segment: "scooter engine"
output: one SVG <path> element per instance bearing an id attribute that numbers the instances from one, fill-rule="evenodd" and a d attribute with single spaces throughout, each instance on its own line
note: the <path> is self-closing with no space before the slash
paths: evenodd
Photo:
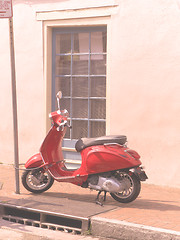
<path id="1" fill-rule="evenodd" d="M 88 186 L 91 190 L 92 189 L 100 191 L 115 192 L 120 192 L 126 187 L 124 182 L 123 181 L 119 181 L 114 177 L 113 176 L 109 177 L 100 176 L 96 175 L 93 175 L 88 178 Z"/>

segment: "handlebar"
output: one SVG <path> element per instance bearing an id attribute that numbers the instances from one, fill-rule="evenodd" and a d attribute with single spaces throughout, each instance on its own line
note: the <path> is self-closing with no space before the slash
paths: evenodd
<path id="1" fill-rule="evenodd" d="M 59 124 L 56 123 L 57 129 L 58 131 L 62 130 L 60 129 L 65 126 L 70 128 L 71 130 L 72 126 L 69 125 L 66 120 L 64 121 Z"/>
<path id="2" fill-rule="evenodd" d="M 67 121 L 67 120 L 64 121 L 59 124 L 59 128 L 60 127 L 64 125 L 66 125 Z"/>

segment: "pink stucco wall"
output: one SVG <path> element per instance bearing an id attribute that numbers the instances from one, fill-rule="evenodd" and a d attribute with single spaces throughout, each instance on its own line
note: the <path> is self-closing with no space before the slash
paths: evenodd
<path id="1" fill-rule="evenodd" d="M 180 9 L 177 0 L 152 0 L 146 1 L 142 0 L 96 1 L 71 0 L 67 1 L 50 1 L 46 0 L 36 1 L 25 1 L 15 0 L 14 5 L 14 22 L 18 103 L 19 135 L 20 162 L 25 162 L 28 157 L 37 151 L 46 131 L 46 111 L 45 100 L 46 96 L 43 69 L 43 23 L 36 20 L 36 11 L 81 8 L 118 4 L 118 10 L 110 18 L 108 29 L 108 55 L 107 70 L 108 74 L 107 89 L 108 96 L 107 100 L 108 110 L 107 118 L 109 134 L 127 134 L 129 141 L 129 146 L 137 150 L 140 154 L 149 176 L 149 183 L 164 185 L 172 185 L 180 188 L 180 163 L 179 159 L 180 147 L 180 83 L 179 79 L 180 73 Z M 12 117 L 9 48 L 8 19 L 0 19 L 0 67 L 1 73 L 0 80 L 0 110 L 1 114 L 0 125 L 0 162 L 7 163 L 13 163 L 13 150 Z"/>
<path id="2" fill-rule="evenodd" d="M 160 184 L 175 184 L 180 187 L 180 162 L 179 158 L 180 150 L 180 83 L 179 79 L 180 73 L 180 10 L 175 1 L 165 1 L 161 0 L 155 1 L 135 1 L 122 1 L 119 14 L 113 18 L 112 40 L 111 65 L 111 106 L 111 112 L 110 117 L 112 125 L 111 133 L 123 133 L 127 134 L 129 141 L 129 145 L 139 151 L 149 177 L 149 182 Z"/>

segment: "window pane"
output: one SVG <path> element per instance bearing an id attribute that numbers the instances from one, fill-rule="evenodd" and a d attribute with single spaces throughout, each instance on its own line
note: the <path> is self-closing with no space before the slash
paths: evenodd
<path id="1" fill-rule="evenodd" d="M 59 91 L 62 91 L 63 97 L 66 96 L 70 96 L 70 78 L 68 77 L 56 77 L 55 85 L 56 93 Z"/>
<path id="2" fill-rule="evenodd" d="M 60 101 L 60 108 L 63 109 L 67 109 L 69 113 L 70 111 L 70 99 L 66 99 L 62 98 Z M 56 109 L 57 109 L 57 108 L 56 107 Z"/>
<path id="3" fill-rule="evenodd" d="M 88 118 L 88 100 L 78 99 L 73 99 L 72 102 L 72 117 L 75 118 Z"/>
<path id="4" fill-rule="evenodd" d="M 106 101 L 101 99 L 97 99 L 95 100 L 91 100 L 91 119 L 105 119 L 106 117 Z"/>
<path id="5" fill-rule="evenodd" d="M 92 53 L 91 58 L 91 69 L 90 73 L 93 75 L 105 75 L 106 73 L 106 57 L 105 55 L 97 54 L 93 55 Z"/>
<path id="6" fill-rule="evenodd" d="M 75 75 L 87 75 L 88 73 L 88 60 L 81 60 L 80 57 L 83 57 L 83 56 L 73 56 L 73 60 L 72 67 L 73 67 L 72 74 Z M 85 55 L 84 57 L 88 57 L 88 55 Z"/>
<path id="7" fill-rule="evenodd" d="M 76 53 L 88 53 L 89 51 L 89 33 L 75 33 L 74 36 L 74 48 L 73 52 Z"/>
<path id="8" fill-rule="evenodd" d="M 92 32 L 91 35 L 91 53 L 103 53 L 103 36 L 102 32 Z"/>
<path id="9" fill-rule="evenodd" d="M 64 137 L 64 138 L 68 138 L 69 140 L 70 136 L 70 128 L 68 126 L 66 129 L 66 133 Z M 69 120 L 68 123 L 70 126 Z"/>
<path id="10" fill-rule="evenodd" d="M 105 122 L 99 122 L 91 121 L 90 124 L 90 137 L 95 137 L 104 136 L 106 134 L 105 129 Z"/>
<path id="11" fill-rule="evenodd" d="M 103 52 L 106 53 L 107 51 L 107 40 L 106 42 L 107 38 L 107 32 L 102 32 L 103 42 Z"/>
<path id="12" fill-rule="evenodd" d="M 106 78 L 104 77 L 92 77 L 91 80 L 91 87 L 90 96 L 93 97 L 106 97 Z"/>
<path id="13" fill-rule="evenodd" d="M 87 137 L 88 135 L 88 123 L 87 121 L 77 120 L 73 120 L 72 123 L 72 138 L 74 139 L 78 139 L 83 137 Z"/>
<path id="14" fill-rule="evenodd" d="M 56 37 L 56 54 L 65 53 L 71 53 L 71 34 L 57 34 Z"/>
<path id="15" fill-rule="evenodd" d="M 56 56 L 56 75 L 70 75 L 71 71 L 71 57 L 69 56 Z"/>
<path id="16" fill-rule="evenodd" d="M 72 96 L 75 97 L 88 97 L 88 78 L 86 77 L 77 77 L 79 78 L 73 77 L 72 80 Z"/>

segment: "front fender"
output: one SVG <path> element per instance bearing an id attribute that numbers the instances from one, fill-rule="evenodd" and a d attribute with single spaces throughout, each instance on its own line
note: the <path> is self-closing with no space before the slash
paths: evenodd
<path id="1" fill-rule="evenodd" d="M 26 168 L 33 168 L 41 166 L 43 163 L 42 158 L 40 153 L 38 153 L 34 155 L 26 162 L 25 167 Z"/>

